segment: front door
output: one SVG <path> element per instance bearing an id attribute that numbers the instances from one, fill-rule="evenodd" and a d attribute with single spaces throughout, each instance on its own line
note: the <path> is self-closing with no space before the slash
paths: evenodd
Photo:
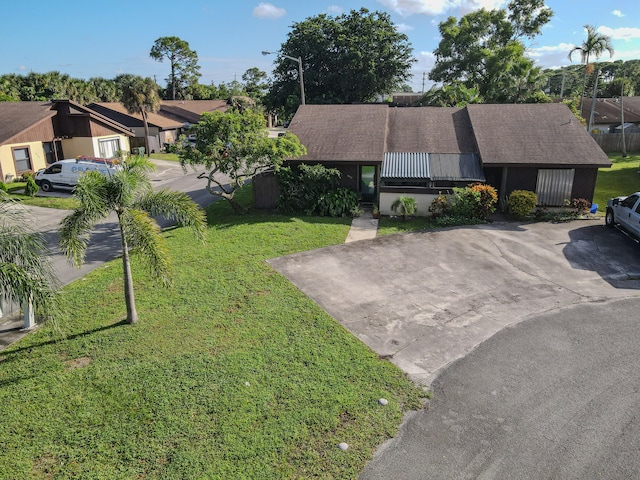
<path id="1" fill-rule="evenodd" d="M 359 178 L 360 176 L 359 185 L 362 202 L 375 202 L 377 190 L 376 180 L 376 166 L 361 165 L 360 168 Z"/>

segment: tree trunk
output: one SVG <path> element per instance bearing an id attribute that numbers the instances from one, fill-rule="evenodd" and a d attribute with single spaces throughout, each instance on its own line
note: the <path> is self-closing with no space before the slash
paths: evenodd
<path id="1" fill-rule="evenodd" d="M 134 324 L 138 322 L 138 316 L 136 308 L 130 260 L 127 243 L 122 226 L 120 226 L 121 242 L 123 253 L 122 260 L 123 258 L 124 285 L 125 303 L 126 303 L 127 315 L 126 321 L 130 324 Z M 118 215 L 120 225 L 122 225 L 120 219 L 120 215 Z"/>
<path id="2" fill-rule="evenodd" d="M 143 124 L 144 124 L 145 146 L 145 152 L 147 157 L 151 156 L 150 155 L 149 144 L 149 128 L 148 123 L 147 114 L 144 108 L 142 110 Z"/>
<path id="3" fill-rule="evenodd" d="M 247 210 L 244 208 L 234 200 L 233 195 L 234 194 L 230 194 L 222 193 L 221 196 L 228 201 L 230 205 L 233 209 L 235 213 L 241 215 L 247 213 Z"/>

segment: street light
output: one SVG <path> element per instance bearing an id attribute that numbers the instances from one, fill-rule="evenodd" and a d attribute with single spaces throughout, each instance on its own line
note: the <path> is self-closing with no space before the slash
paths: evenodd
<path id="1" fill-rule="evenodd" d="M 265 51 L 260 52 L 265 56 L 271 54 L 275 54 L 288 59 L 298 62 L 299 70 L 299 75 L 301 95 L 301 104 L 305 106 L 305 97 L 304 86 L 303 73 L 302 58 L 300 57 L 296 58 L 276 52 Z"/>

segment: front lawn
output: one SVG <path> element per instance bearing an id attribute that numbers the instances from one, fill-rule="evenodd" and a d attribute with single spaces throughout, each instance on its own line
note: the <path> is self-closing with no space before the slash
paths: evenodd
<path id="1" fill-rule="evenodd" d="M 598 204 L 598 210 L 602 212 L 606 211 L 606 205 L 609 198 L 625 195 L 640 191 L 640 174 L 638 174 L 640 167 L 640 154 L 627 155 L 624 159 L 621 154 L 608 154 L 613 163 L 612 167 L 599 169 L 593 202 Z"/>
<path id="2" fill-rule="evenodd" d="M 140 324 L 126 326 L 120 260 L 112 262 L 64 288 L 63 298 L 71 315 L 58 325 L 67 337 L 59 340 L 52 325 L 47 324 L 0 354 L 0 478 L 188 479 L 193 478 L 247 479 L 320 478 L 355 478 L 378 445 L 395 434 L 406 409 L 418 408 L 423 391 L 413 386 L 393 364 L 380 358 L 265 262 L 269 258 L 344 242 L 351 220 L 252 213 L 236 217 L 222 200 L 209 207 L 207 241 L 203 246 L 188 231 L 176 229 L 165 232 L 175 267 L 174 287 L 166 290 L 150 280 L 143 265 L 133 264 Z M 341 441 L 350 444 L 345 452 L 336 447 Z M 380 397 L 390 400 L 387 406 L 377 404 Z"/>

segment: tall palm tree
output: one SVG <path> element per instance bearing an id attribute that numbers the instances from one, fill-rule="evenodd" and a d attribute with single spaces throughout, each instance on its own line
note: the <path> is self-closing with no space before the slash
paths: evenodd
<path id="1" fill-rule="evenodd" d="M 96 224 L 106 218 L 113 212 L 117 215 L 121 238 L 125 299 L 127 311 L 127 322 L 131 324 L 138 322 L 138 315 L 136 309 L 130 259 L 130 253 L 137 253 L 147 260 L 151 270 L 167 287 L 171 282 L 168 252 L 158 226 L 151 216 L 159 216 L 177 221 L 178 225 L 192 228 L 202 238 L 206 223 L 204 213 L 186 194 L 165 189 L 154 192 L 147 174 L 156 167 L 151 161 L 143 157 L 133 157 L 123 162 L 122 169 L 109 176 L 93 171 L 82 175 L 76 188 L 74 196 L 79 200 L 80 206 L 62 221 L 60 244 L 63 252 L 78 266 L 83 263 L 90 234 Z"/>
<path id="2" fill-rule="evenodd" d="M 41 235 L 31 229 L 28 217 L 24 208 L 10 199 L 6 193 L 0 190 L 0 293 L 8 296 L 21 305 L 32 304 L 36 312 L 48 318 L 54 318 L 59 313 L 56 293 L 58 281 L 48 256 L 49 252 L 45 242 Z"/>
<path id="3" fill-rule="evenodd" d="M 587 33 L 587 38 L 581 45 L 573 48 L 568 55 L 569 60 L 572 61 L 572 57 L 575 52 L 580 52 L 581 63 L 585 63 L 585 73 L 583 81 L 583 85 L 581 98 L 580 111 L 582 116 L 583 99 L 585 94 L 586 79 L 590 69 L 590 57 L 593 56 L 597 59 L 607 50 L 611 58 L 615 52 L 610 37 L 604 34 L 599 34 L 593 25 L 585 25 L 584 27 Z"/>
<path id="4" fill-rule="evenodd" d="M 149 145 L 149 137 L 148 114 L 157 112 L 160 108 L 160 101 L 157 84 L 149 77 L 145 78 L 134 76 L 123 83 L 122 88 L 122 102 L 129 113 L 140 114 L 143 120 L 145 136 L 145 152 L 148 157 L 150 152 Z"/>

